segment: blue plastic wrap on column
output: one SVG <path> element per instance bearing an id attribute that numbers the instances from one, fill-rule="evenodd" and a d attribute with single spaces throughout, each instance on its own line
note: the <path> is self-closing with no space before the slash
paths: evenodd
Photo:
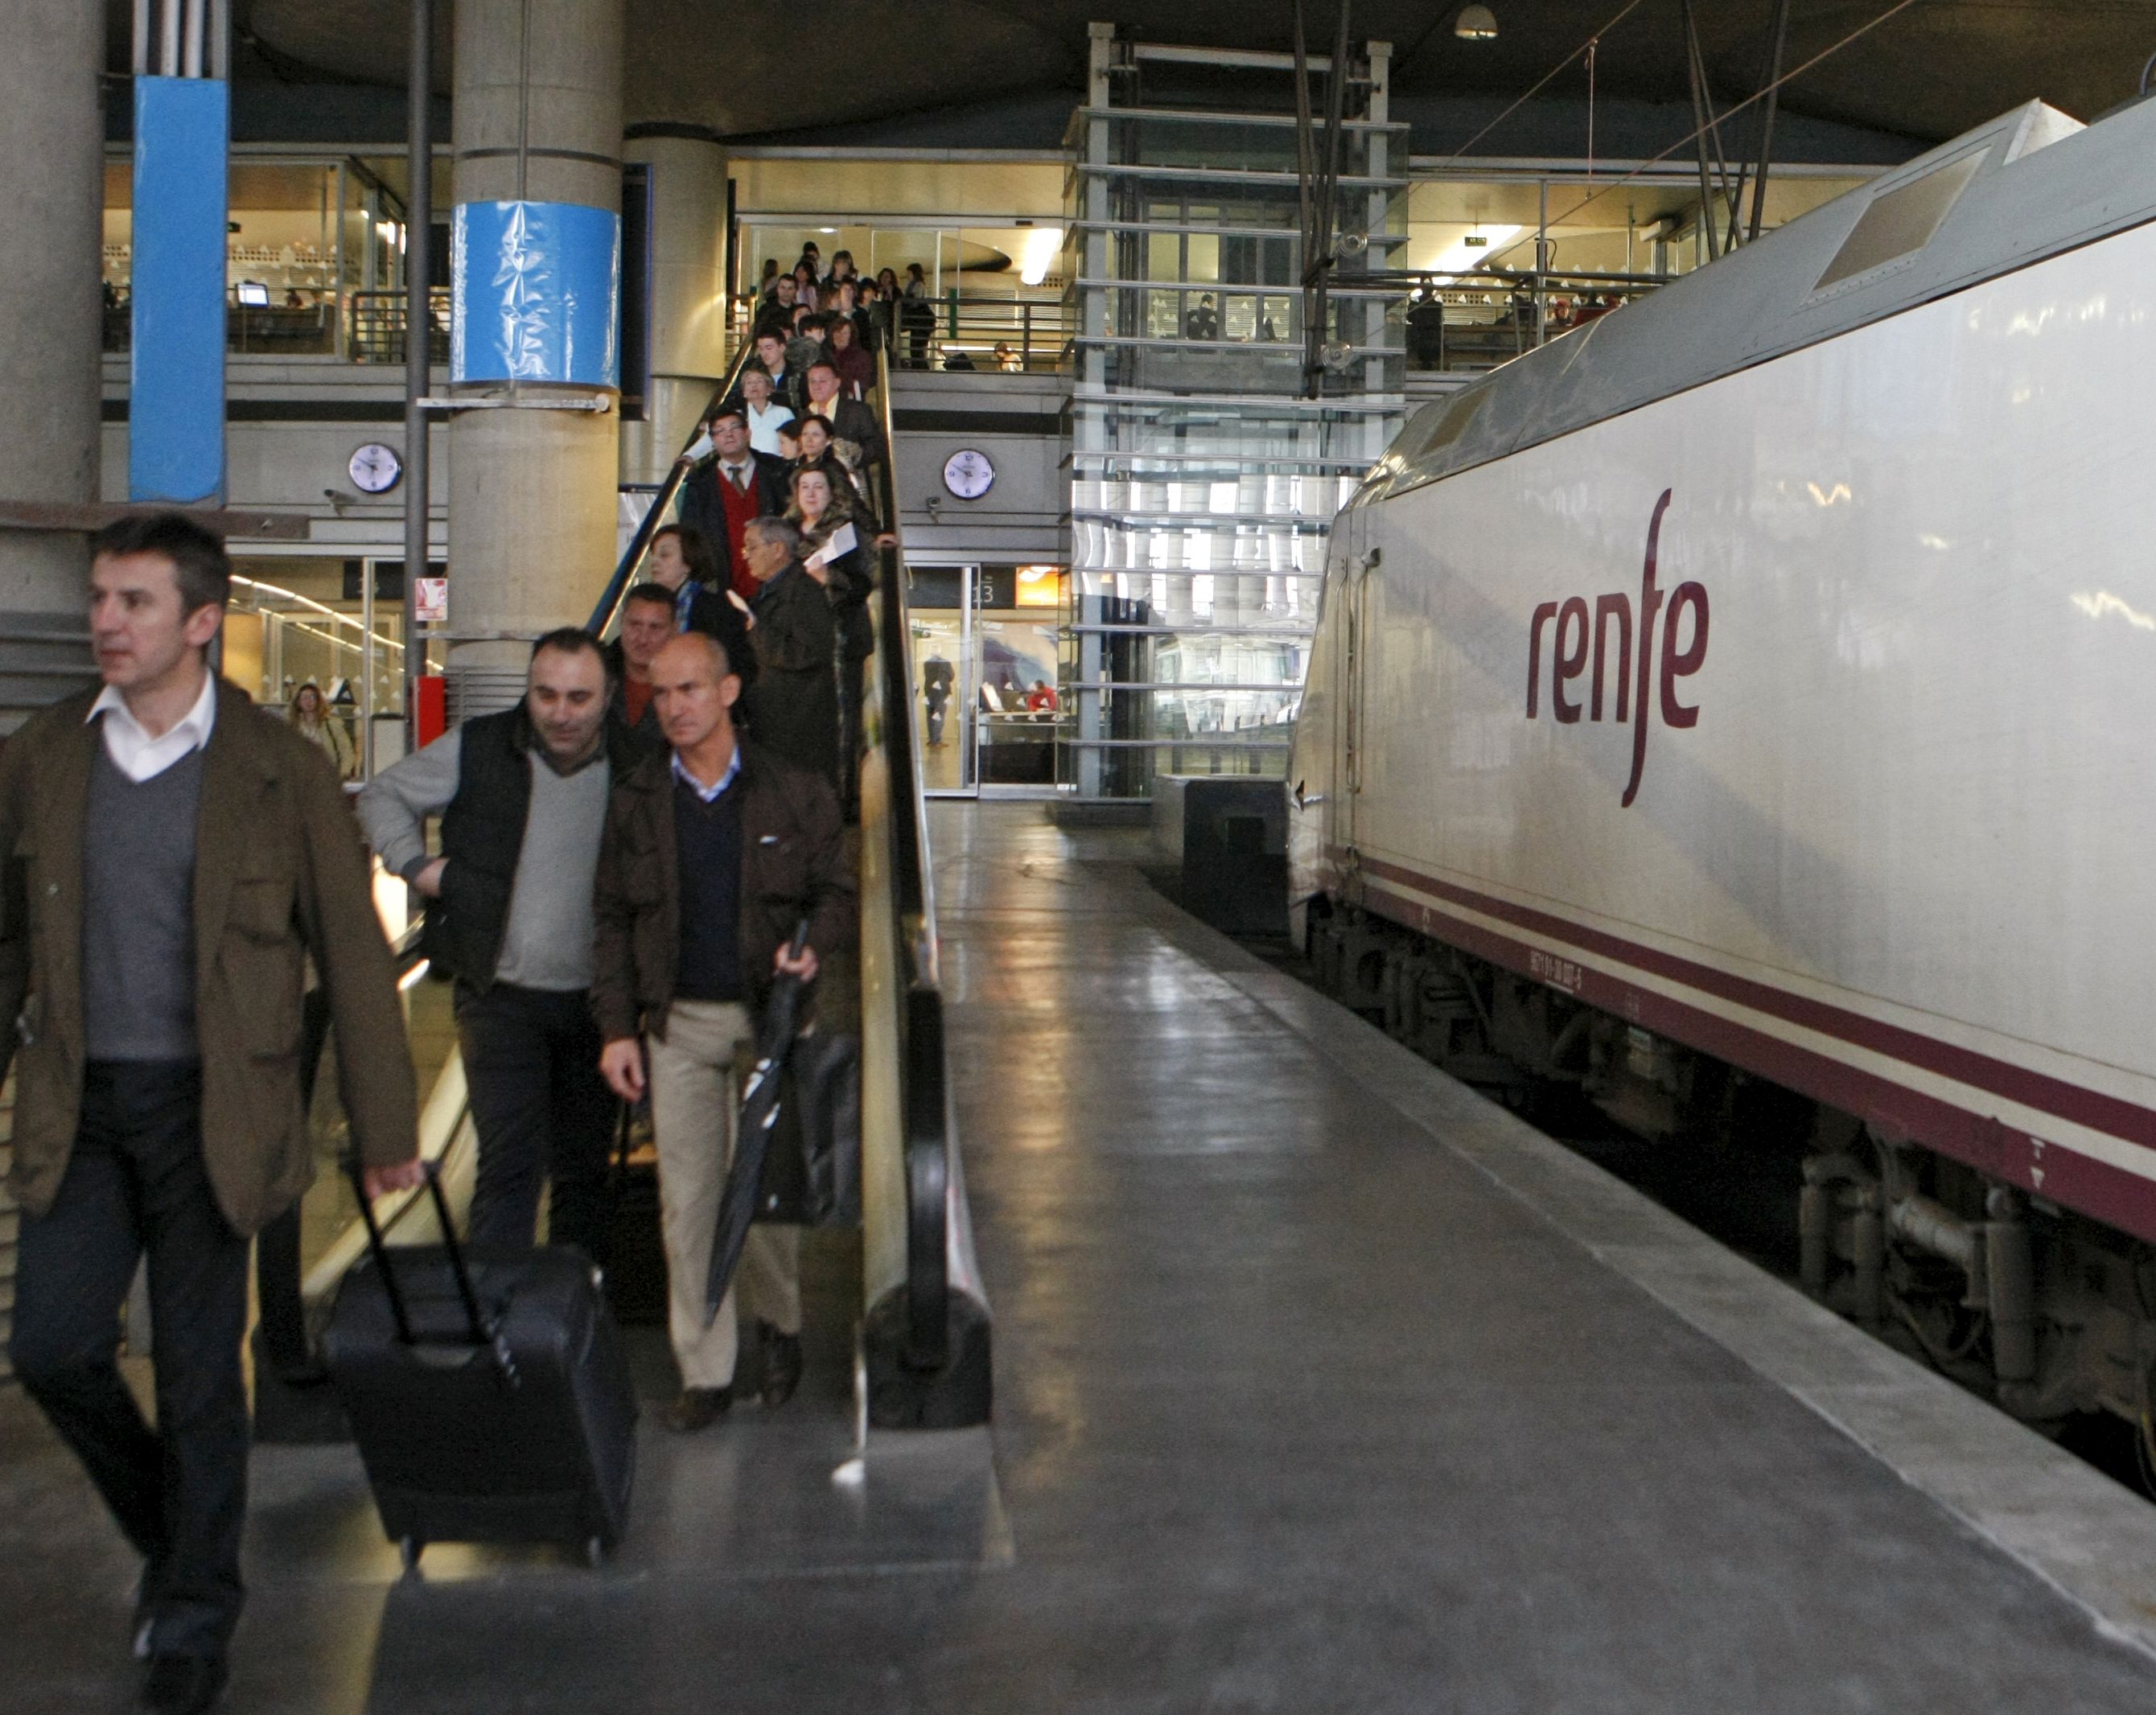
<path id="1" fill-rule="evenodd" d="M 213 80 L 139 77 L 136 79 L 131 249 L 131 377 L 129 415 L 129 495 L 136 501 L 223 504 L 226 489 L 225 418 L 227 329 L 228 85 Z"/>
<path id="2" fill-rule="evenodd" d="M 509 201 L 459 203 L 453 213 L 451 278 L 453 295 L 450 378 L 454 383 L 513 381 L 576 383 L 619 388 L 619 213 L 580 204 Z"/>

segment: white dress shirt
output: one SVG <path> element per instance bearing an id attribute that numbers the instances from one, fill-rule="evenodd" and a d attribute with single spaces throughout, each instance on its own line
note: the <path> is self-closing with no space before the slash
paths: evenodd
<path id="1" fill-rule="evenodd" d="M 718 782 L 709 787 L 703 785 L 685 765 L 678 752 L 672 752 L 671 771 L 676 779 L 687 785 L 706 804 L 711 804 L 728 789 L 741 772 L 741 751 L 737 742 L 727 768 Z"/>
<path id="2" fill-rule="evenodd" d="M 795 413 L 786 405 L 775 402 L 760 410 L 752 405 L 745 405 L 744 411 L 748 424 L 752 449 L 779 457 L 778 430 L 780 427 L 794 420 Z"/>
<path id="3" fill-rule="evenodd" d="M 103 716 L 102 733 L 106 753 L 116 767 L 136 783 L 149 780 L 208 743 L 214 724 L 217 699 L 216 675 L 206 671 L 201 691 L 187 714 L 161 736 L 151 737 L 128 709 L 121 690 L 107 685 L 95 701 L 86 718 L 93 721 Z"/>

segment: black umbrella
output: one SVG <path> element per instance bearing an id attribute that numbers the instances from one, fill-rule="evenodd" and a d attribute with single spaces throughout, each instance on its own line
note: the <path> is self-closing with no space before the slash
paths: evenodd
<path id="1" fill-rule="evenodd" d="M 803 981 L 796 973 L 782 972 L 775 981 L 763 1017 L 757 1060 L 747 1081 L 737 1125 L 732 1156 L 719 1209 L 706 1284 L 706 1321 L 716 1317 L 758 1209 L 763 1169 L 779 1115 L 782 1076 L 795 1036 Z M 809 926 L 805 917 L 799 923 L 788 950 L 790 959 L 798 961 L 805 946 Z"/>

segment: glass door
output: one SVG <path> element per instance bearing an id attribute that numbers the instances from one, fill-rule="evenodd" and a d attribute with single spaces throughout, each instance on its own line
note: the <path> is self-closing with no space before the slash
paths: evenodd
<path id="1" fill-rule="evenodd" d="M 979 685 L 973 619 L 977 567 L 911 567 L 910 600 L 915 715 L 921 737 L 922 790 L 933 796 L 973 796 L 978 790 L 975 724 L 967 713 L 978 702 Z"/>
<path id="2" fill-rule="evenodd" d="M 1062 717 L 1060 672 L 1061 567 L 992 564 L 973 567 L 972 616 L 976 694 L 972 706 L 975 737 L 974 767 L 981 786 L 1035 793 L 1055 790 Z"/>

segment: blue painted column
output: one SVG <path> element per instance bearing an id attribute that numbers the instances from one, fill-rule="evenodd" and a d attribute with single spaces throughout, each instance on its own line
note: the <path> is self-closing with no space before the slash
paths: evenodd
<path id="1" fill-rule="evenodd" d="M 523 696 L 531 639 L 557 626 L 584 624 L 619 554 L 619 333 L 624 0 L 459 0 L 455 8 L 451 358 L 447 393 L 454 406 L 448 439 L 449 715 L 455 722 L 511 704 Z"/>
<path id="2" fill-rule="evenodd" d="M 142 75 L 135 78 L 131 396 L 129 414 L 129 496 L 132 501 L 222 506 L 227 496 L 225 439 L 228 85 L 219 79 Z"/>
<path id="3" fill-rule="evenodd" d="M 482 382 L 555 383 L 618 389 L 621 218 L 618 210 L 572 203 L 513 200 L 457 203 L 453 214 L 451 275 L 453 300 L 450 378 L 454 386 Z"/>

